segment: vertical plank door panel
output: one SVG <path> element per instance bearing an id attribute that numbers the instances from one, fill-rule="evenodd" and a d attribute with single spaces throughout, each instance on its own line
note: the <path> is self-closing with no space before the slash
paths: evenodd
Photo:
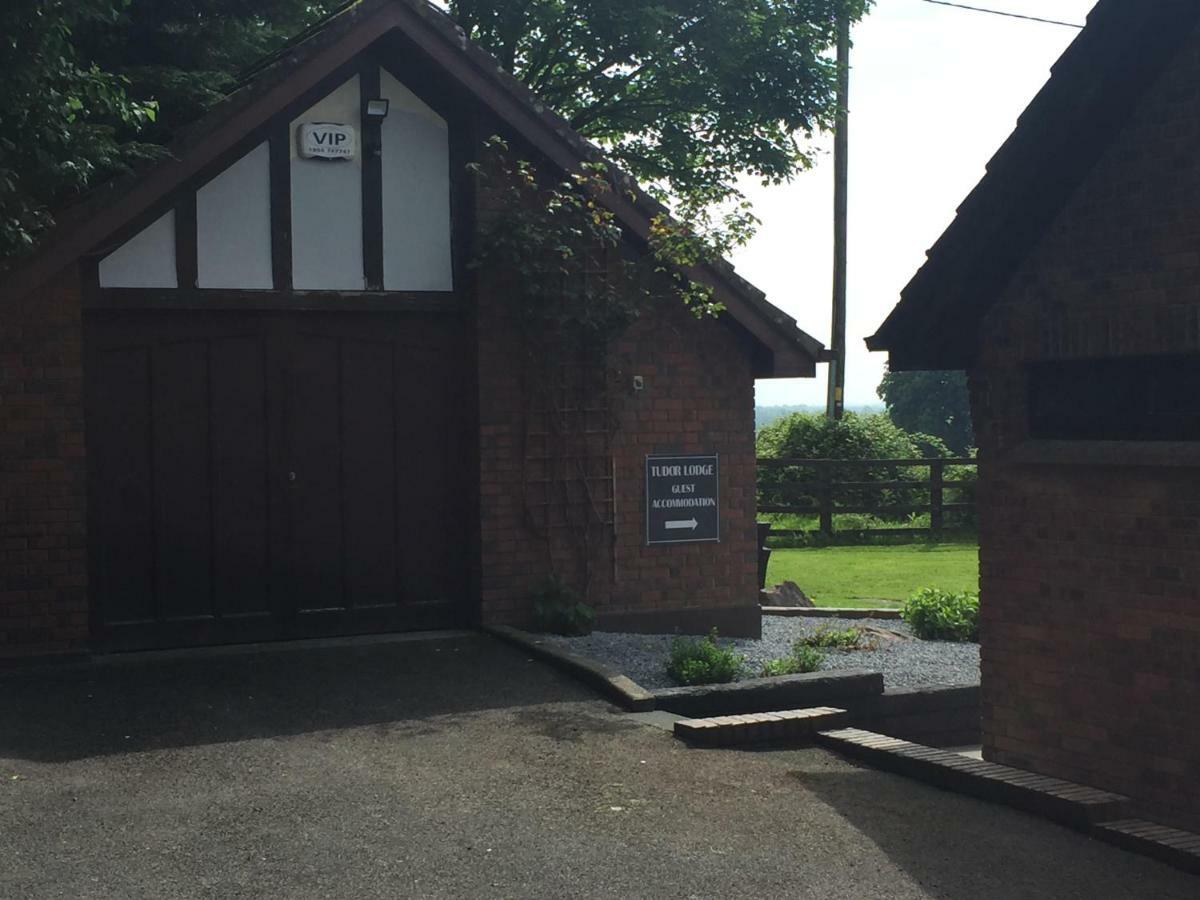
<path id="1" fill-rule="evenodd" d="M 340 342 L 336 337 L 305 326 L 291 340 L 287 383 L 286 444 L 290 531 L 290 590 L 295 609 L 302 612 L 344 608 L 344 531 L 343 527 L 341 437 Z"/>
<path id="2" fill-rule="evenodd" d="M 156 349 L 153 368 L 153 462 L 155 478 L 155 525 L 156 591 L 159 603 L 158 618 L 164 620 L 211 615 L 211 535 L 208 412 L 208 341 L 198 340 L 185 342 L 163 341 Z"/>
<path id="3" fill-rule="evenodd" d="M 89 354 L 88 448 L 90 463 L 90 490 L 94 600 L 98 607 L 96 618 L 105 625 L 150 619 L 154 614 L 153 508 L 153 480 L 151 466 L 150 349 L 144 346 L 101 347 Z"/>
<path id="4" fill-rule="evenodd" d="M 353 607 L 394 606 L 398 603 L 397 580 L 398 550 L 396 488 L 396 424 L 393 342 L 350 340 L 343 342 L 341 392 L 342 416 L 342 474 L 345 529 L 347 605 Z"/>
<path id="5" fill-rule="evenodd" d="M 399 356 L 398 393 L 400 500 L 402 590 L 407 604 L 459 604 L 463 601 L 465 562 L 469 530 L 463 498 L 466 482 L 471 476 L 462 463 L 459 425 L 463 403 L 456 386 L 460 377 L 454 344 L 443 327 L 426 323 L 421 345 L 406 342 Z"/>
<path id="6" fill-rule="evenodd" d="M 269 486 L 271 477 L 267 383 L 267 349 L 263 335 L 215 339 L 210 343 L 211 365 L 210 383 L 212 415 L 211 440 L 213 480 L 213 552 L 214 598 L 218 616 L 266 615 L 270 610 L 271 571 Z"/>

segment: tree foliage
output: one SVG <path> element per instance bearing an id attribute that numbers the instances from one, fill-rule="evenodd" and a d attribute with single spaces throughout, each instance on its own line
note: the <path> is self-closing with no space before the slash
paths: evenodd
<path id="1" fill-rule="evenodd" d="M 156 157 L 177 128 L 199 116 L 233 86 L 239 72 L 336 5 L 332 0 L 135 0 L 6 0 L 0 7 L 0 116 L 0 261 L 27 251 L 53 222 L 51 213 L 91 186 L 143 160 Z"/>
<path id="2" fill-rule="evenodd" d="M 950 451 L 941 440 L 931 435 L 910 433 L 899 427 L 885 414 L 863 415 L 848 413 L 840 420 L 832 420 L 822 415 L 797 413 L 760 429 L 757 440 L 758 457 L 780 459 L 864 460 L 915 459 L 951 456 Z M 820 471 L 814 466 L 796 465 L 782 468 L 761 468 L 758 481 L 760 506 L 775 506 L 816 504 L 818 496 L 810 487 L 819 479 Z M 883 463 L 874 466 L 847 468 L 837 479 L 861 482 L 923 480 L 930 476 L 925 467 L 903 467 Z M 841 497 L 850 505 L 899 505 L 920 503 L 919 491 L 905 488 L 885 490 L 863 488 L 843 490 Z"/>
<path id="3" fill-rule="evenodd" d="M 482 161 L 468 167 L 490 193 L 490 212 L 481 219 L 478 251 L 471 266 L 518 282 L 520 290 L 502 292 L 516 307 L 513 311 L 529 342 L 528 351 L 546 363 L 550 347 L 561 342 L 565 333 L 599 346 L 626 328 L 636 317 L 646 293 L 637 264 L 620 252 L 623 232 L 615 214 L 601 201 L 612 190 L 602 165 L 594 164 L 557 182 L 541 176 L 532 163 L 514 155 L 506 141 L 494 135 L 486 142 Z"/>
<path id="4" fill-rule="evenodd" d="M 836 15 L 843 8 L 855 21 L 865 13 L 869 0 L 486 0 L 448 0 L 450 12 L 467 34 L 492 52 L 505 67 L 566 118 L 577 131 L 601 144 L 617 162 L 646 184 L 656 186 L 674 201 L 681 218 L 710 227 L 713 205 L 733 200 L 727 227 L 743 233 L 754 219 L 735 188 L 737 176 L 748 173 L 773 183 L 786 180 L 812 163 L 811 149 L 799 140 L 831 126 L 835 112 L 836 64 L 828 52 L 835 41 Z"/>
<path id="5" fill-rule="evenodd" d="M 121 0 L 9 0 L 0 6 L 0 117 L 0 259 L 31 247 L 37 235 L 52 223 L 49 209 L 86 188 L 97 176 L 115 171 L 147 149 L 121 140 L 117 131 L 130 132 L 155 117 L 155 105 L 130 99 L 125 80 L 110 71 L 104 71 L 76 47 L 79 30 L 111 26 L 120 18 Z"/>
<path id="6" fill-rule="evenodd" d="M 951 453 L 942 441 L 930 435 L 909 433 L 884 414 L 862 415 L 847 413 L 842 420 L 831 420 L 823 415 L 798 413 L 784 418 L 759 430 L 757 443 L 759 457 L 850 460 L 877 459 L 913 459 L 927 457 L 948 457 Z"/>
<path id="7" fill-rule="evenodd" d="M 926 433 L 937 436 L 956 454 L 965 454 L 975 444 L 965 372 L 957 371 L 915 371 L 911 372 L 887 372 L 877 390 L 878 396 L 884 401 L 889 415 L 896 424 L 909 431 Z"/>
<path id="8" fill-rule="evenodd" d="M 127 0 L 119 20 L 83 30 L 79 36 L 80 50 L 100 68 L 126 78 L 128 95 L 137 101 L 157 103 L 162 113 L 155 123 L 141 132 L 140 140 L 164 143 L 182 126 L 192 122 L 234 88 L 242 72 L 337 7 L 345 0 L 164 0 Z"/>

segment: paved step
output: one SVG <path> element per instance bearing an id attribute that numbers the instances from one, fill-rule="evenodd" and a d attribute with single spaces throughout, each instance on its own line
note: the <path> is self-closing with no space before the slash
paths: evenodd
<path id="1" fill-rule="evenodd" d="M 1091 832 L 1096 838 L 1133 852 L 1149 856 L 1176 867 L 1200 875 L 1200 835 L 1157 824 L 1146 820 L 1130 818 L 1096 824 Z"/>
<path id="2" fill-rule="evenodd" d="M 865 761 L 879 768 L 916 778 L 939 787 L 1002 803 L 1076 827 L 1088 829 L 1096 823 L 1119 819 L 1126 815 L 1127 798 L 1121 795 L 965 756 L 854 728 L 818 732 L 814 739 L 819 745 Z"/>
<path id="3" fill-rule="evenodd" d="M 749 679 L 732 683 L 659 689 L 654 692 L 655 707 L 692 718 L 697 718 L 800 709 L 826 705 L 851 709 L 884 694 L 883 674 L 866 670 L 848 669 L 764 678 Z"/>
<path id="4" fill-rule="evenodd" d="M 695 719 L 682 719 L 674 723 L 674 732 L 677 737 L 699 746 L 732 746 L 811 739 L 819 731 L 841 726 L 846 723 L 848 715 L 844 709 L 823 706 L 811 708 Z"/>

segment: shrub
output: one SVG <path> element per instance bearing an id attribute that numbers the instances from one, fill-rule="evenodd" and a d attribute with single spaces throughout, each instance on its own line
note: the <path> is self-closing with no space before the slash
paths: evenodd
<path id="1" fill-rule="evenodd" d="M 807 635 L 796 642 L 798 647 L 821 648 L 851 651 L 863 648 L 863 636 L 859 629 L 852 627 L 840 631 L 831 629 L 827 626 L 821 626 L 812 635 Z"/>
<path id="2" fill-rule="evenodd" d="M 797 642 L 791 655 L 782 658 L 769 661 L 764 665 L 762 672 L 763 677 L 768 677 L 808 673 L 818 670 L 824 660 L 824 654 L 814 647 L 805 645 Z"/>
<path id="3" fill-rule="evenodd" d="M 669 676 L 677 683 L 683 685 L 693 685 L 727 683 L 734 681 L 744 669 L 745 657 L 735 652 L 732 648 L 720 646 L 717 641 L 717 632 L 715 628 L 707 637 L 700 639 L 676 638 L 672 645 L 666 669 Z"/>
<path id="4" fill-rule="evenodd" d="M 902 609 L 902 617 L 912 628 L 917 637 L 926 640 L 940 640 L 964 642 L 977 642 L 979 638 L 979 596 L 977 592 L 950 592 L 934 588 L 925 588 L 912 595 L 905 603 Z"/>
<path id="5" fill-rule="evenodd" d="M 886 414 L 860 415 L 848 412 L 843 419 L 835 421 L 818 414 L 795 413 L 760 429 L 757 438 L 757 448 L 760 456 L 776 458 L 880 459 L 915 458 L 922 456 L 922 446 L 915 441 L 913 436 L 896 426 Z M 939 452 L 932 455 L 949 456 L 948 452 Z"/>
<path id="6" fill-rule="evenodd" d="M 595 611 L 582 601 L 576 592 L 557 577 L 550 577 L 534 591 L 534 614 L 535 626 L 540 632 L 560 634 L 567 636 L 580 636 L 590 634 L 594 628 Z"/>
<path id="7" fill-rule="evenodd" d="M 849 413 L 840 421 L 832 421 L 821 415 L 796 413 L 762 428 L 757 435 L 757 454 L 764 458 L 783 458 L 857 460 L 909 459 L 950 456 L 949 451 L 938 438 L 920 434 L 911 434 L 896 426 L 886 414 L 860 415 Z M 815 505 L 818 499 L 810 486 L 817 481 L 818 473 L 813 467 L 794 466 L 785 468 L 764 468 L 759 471 L 759 506 Z M 888 508 L 913 506 L 928 501 L 928 490 L 914 486 L 888 489 L 846 488 L 839 491 L 839 501 L 846 506 L 878 506 Z M 929 477 L 928 469 L 921 467 L 898 467 L 885 464 L 865 468 L 854 468 L 835 474 L 838 479 L 863 482 L 880 481 L 922 481 Z"/>

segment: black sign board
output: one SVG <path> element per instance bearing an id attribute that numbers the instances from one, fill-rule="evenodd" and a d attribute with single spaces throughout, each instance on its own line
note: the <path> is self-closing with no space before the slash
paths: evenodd
<path id="1" fill-rule="evenodd" d="M 646 496 L 647 544 L 659 544 L 719 541 L 719 461 L 716 455 L 701 456 L 649 456 L 646 460 Z"/>

